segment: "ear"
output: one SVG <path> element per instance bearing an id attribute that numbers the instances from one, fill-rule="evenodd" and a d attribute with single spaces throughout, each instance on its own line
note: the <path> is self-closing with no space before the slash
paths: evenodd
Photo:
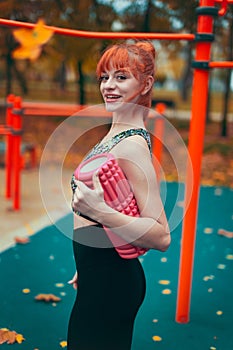
<path id="1" fill-rule="evenodd" d="M 141 95 L 146 95 L 148 91 L 150 91 L 154 83 L 154 77 L 152 76 L 148 76 L 146 79 L 144 86 L 144 88 L 142 90 Z"/>

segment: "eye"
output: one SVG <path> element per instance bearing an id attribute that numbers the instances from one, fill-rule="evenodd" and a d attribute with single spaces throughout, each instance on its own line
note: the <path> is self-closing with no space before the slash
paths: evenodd
<path id="1" fill-rule="evenodd" d="M 116 78 L 118 79 L 116 80 L 126 80 L 127 79 L 126 75 L 122 74 L 118 74 Z"/>
<path id="2" fill-rule="evenodd" d="M 109 75 L 102 75 L 99 77 L 99 81 L 100 83 L 104 81 L 107 81 L 109 77 L 107 76 Z"/>

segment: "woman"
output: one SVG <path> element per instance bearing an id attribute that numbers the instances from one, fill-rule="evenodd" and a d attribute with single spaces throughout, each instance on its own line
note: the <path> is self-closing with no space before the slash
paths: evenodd
<path id="1" fill-rule="evenodd" d="M 112 122 L 110 130 L 100 143 L 91 150 L 86 159 L 103 152 L 110 152 L 116 159 L 131 185 L 140 211 L 140 217 L 127 216 L 113 209 L 105 203 L 102 189 L 98 176 L 94 174 L 93 179 L 94 189 L 89 189 L 84 183 L 73 178 L 72 183 L 73 192 L 72 209 L 81 215 L 75 215 L 74 241 L 73 245 L 77 271 L 70 283 L 77 289 L 77 297 L 70 318 L 68 333 L 68 350 L 130 350 L 131 346 L 134 321 L 145 294 L 145 279 L 141 264 L 137 258 L 129 259 L 121 258 L 114 247 L 107 244 L 108 238 L 102 226 L 108 227 L 117 235 L 134 246 L 149 249 L 164 251 L 170 246 L 170 235 L 168 225 L 159 194 L 159 190 L 151 158 L 151 147 L 149 134 L 145 128 L 144 122 L 151 104 L 151 97 L 154 80 L 154 71 L 155 51 L 153 45 L 148 42 L 138 42 L 134 44 L 125 43 L 113 46 L 106 50 L 97 66 L 97 75 L 100 82 L 100 90 L 107 110 L 112 112 Z M 91 237 L 98 237 L 99 246 L 92 246 Z M 90 244 L 82 244 L 82 237 L 90 237 Z"/>

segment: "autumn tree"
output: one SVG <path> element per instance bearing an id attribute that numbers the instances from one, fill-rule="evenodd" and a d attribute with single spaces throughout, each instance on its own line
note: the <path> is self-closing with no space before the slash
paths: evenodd
<path id="1" fill-rule="evenodd" d="M 229 106 L 230 97 L 231 93 L 231 81 L 232 71 L 231 69 L 227 69 L 225 73 L 225 90 L 224 97 L 223 110 L 223 114 L 221 128 L 221 136 L 226 137 L 228 133 L 227 126 L 227 118 Z M 228 23 L 227 28 L 227 33 L 226 37 L 228 42 L 227 45 L 226 59 L 229 61 L 233 61 L 233 5 L 229 6 L 228 12 L 226 16 L 226 19 Z"/>
<path id="2" fill-rule="evenodd" d="M 39 18 L 43 18 L 46 24 L 50 25 L 82 30 L 101 31 L 110 31 L 116 15 L 112 7 L 100 3 L 96 0 L 88 0 L 84 1 L 76 0 L 57 0 L 53 1 L 45 0 L 28 0 L 21 2 L 14 0 L 9 1 L 2 1 L 0 4 L 1 16 L 5 18 L 22 21 L 36 23 Z M 99 50 L 104 46 L 104 42 L 98 41 L 91 39 L 76 38 L 65 36 L 55 35 L 43 51 L 43 55 L 47 55 L 52 63 L 51 68 L 55 71 L 60 67 L 60 71 L 62 79 L 64 85 L 64 69 L 67 63 L 74 64 L 79 88 L 78 97 L 81 104 L 85 104 L 85 65 L 89 65 L 91 61 L 96 61 Z M 1 55 L 6 62 L 7 82 L 6 94 L 11 93 L 13 72 L 15 77 L 18 79 L 22 88 L 22 93 L 27 93 L 26 76 L 26 70 L 20 72 L 17 68 L 17 63 L 12 57 L 12 53 L 17 45 L 12 36 L 12 30 L 8 28 L 0 28 Z M 28 67 L 28 61 L 26 67 Z"/>
<path id="3" fill-rule="evenodd" d="M 2 27 L 0 27 L 0 55 L 1 59 L 5 62 L 6 86 L 6 95 L 10 93 L 12 89 L 12 80 L 14 76 L 16 78 L 21 88 L 22 94 L 27 94 L 28 90 L 27 82 L 24 73 L 18 67 L 17 62 L 13 59 L 12 54 L 13 50 L 17 47 L 17 44 L 13 37 L 11 29 Z M 33 8 L 32 3 L 28 1 L 24 1 L 23 4 L 15 0 L 8 1 L 6 0 L 0 2 L 0 11 L 2 17 L 14 20 L 32 20 L 34 19 L 33 15 L 35 8 Z"/>

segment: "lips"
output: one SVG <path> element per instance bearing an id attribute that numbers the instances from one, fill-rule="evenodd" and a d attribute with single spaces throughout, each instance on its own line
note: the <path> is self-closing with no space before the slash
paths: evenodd
<path id="1" fill-rule="evenodd" d="M 121 96 L 119 95 L 110 94 L 106 94 L 105 97 L 105 101 L 108 102 L 113 102 L 118 100 Z"/>

